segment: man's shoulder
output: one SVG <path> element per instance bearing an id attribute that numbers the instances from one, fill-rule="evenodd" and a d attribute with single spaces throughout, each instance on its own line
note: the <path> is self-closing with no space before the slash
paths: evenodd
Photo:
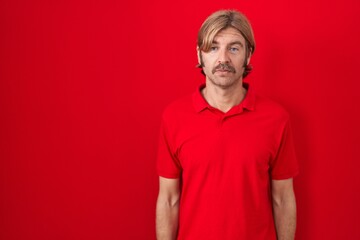
<path id="1" fill-rule="evenodd" d="M 289 119 L 289 115 L 288 111 L 284 108 L 282 104 L 277 101 L 265 96 L 261 95 L 257 95 L 256 98 L 256 108 L 258 112 L 262 113 L 267 114 L 276 118 Z"/>
<path id="2" fill-rule="evenodd" d="M 193 98 L 193 94 L 189 94 L 174 100 L 168 104 L 165 108 L 163 112 L 163 117 L 166 118 L 176 118 L 181 117 L 184 113 L 188 112 L 192 112 L 194 111 Z"/>

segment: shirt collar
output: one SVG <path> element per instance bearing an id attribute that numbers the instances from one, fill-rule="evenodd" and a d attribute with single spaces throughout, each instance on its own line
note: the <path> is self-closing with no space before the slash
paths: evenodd
<path id="1" fill-rule="evenodd" d="M 255 109 L 255 94 L 252 87 L 250 87 L 249 83 L 243 83 L 243 85 L 247 90 L 245 97 L 240 104 L 237 105 L 230 109 L 228 113 L 230 112 L 233 113 L 239 113 L 246 109 L 250 111 L 256 110 Z M 193 104 L 196 111 L 196 112 L 200 112 L 204 110 L 205 109 L 209 109 L 213 108 L 213 107 L 209 105 L 202 95 L 201 91 L 205 86 L 205 84 L 201 84 L 196 90 L 193 94 Z"/>

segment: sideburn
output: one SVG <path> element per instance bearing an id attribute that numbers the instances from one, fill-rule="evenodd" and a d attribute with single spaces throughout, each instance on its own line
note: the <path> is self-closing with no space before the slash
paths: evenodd
<path id="1" fill-rule="evenodd" d="M 201 68 L 201 73 L 205 76 L 206 76 L 205 72 L 203 70 L 204 65 L 202 55 L 201 50 L 199 50 L 199 57 L 200 63 L 196 65 L 197 68 Z"/>

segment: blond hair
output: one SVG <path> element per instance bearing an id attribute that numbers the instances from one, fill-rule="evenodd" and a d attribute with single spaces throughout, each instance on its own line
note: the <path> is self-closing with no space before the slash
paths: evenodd
<path id="1" fill-rule="evenodd" d="M 209 51 L 215 37 L 220 31 L 230 27 L 234 28 L 240 32 L 245 39 L 246 45 L 246 58 L 248 58 L 250 54 L 253 54 L 255 50 L 255 41 L 253 31 L 249 21 L 248 20 L 245 15 L 235 10 L 220 10 L 212 14 L 205 20 L 200 29 L 198 33 L 198 39 L 197 44 L 199 51 L 203 51 L 205 52 Z M 250 65 L 245 65 L 245 69 L 243 77 L 244 77 L 250 73 L 252 68 Z M 200 63 L 199 67 L 202 67 L 202 63 Z"/>

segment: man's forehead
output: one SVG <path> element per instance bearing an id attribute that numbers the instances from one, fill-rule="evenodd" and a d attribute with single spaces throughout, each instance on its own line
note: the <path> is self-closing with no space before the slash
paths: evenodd
<path id="1" fill-rule="evenodd" d="M 241 33 L 236 29 L 232 27 L 228 27 L 228 28 L 222 30 L 217 33 L 214 38 L 214 42 L 225 41 L 223 40 L 235 41 L 239 41 L 243 43 L 245 42 L 245 40 Z"/>

